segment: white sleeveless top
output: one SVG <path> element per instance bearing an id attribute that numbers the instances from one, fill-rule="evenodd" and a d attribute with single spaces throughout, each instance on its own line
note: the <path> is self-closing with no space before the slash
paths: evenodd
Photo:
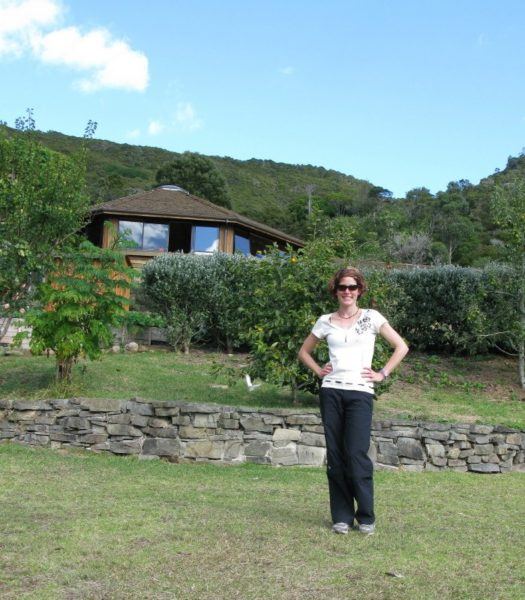
<path id="1" fill-rule="evenodd" d="M 330 361 L 334 370 L 323 378 L 322 387 L 362 391 L 370 393 L 374 392 L 373 382 L 368 381 L 361 376 L 361 372 L 364 367 L 371 367 L 374 352 L 375 338 L 383 324 L 387 322 L 386 318 L 374 309 L 361 309 L 361 314 L 357 321 L 349 328 L 344 328 L 335 324 L 330 320 L 331 314 L 322 315 L 315 324 L 312 330 L 312 335 L 321 340 L 325 338 L 328 344 Z"/>

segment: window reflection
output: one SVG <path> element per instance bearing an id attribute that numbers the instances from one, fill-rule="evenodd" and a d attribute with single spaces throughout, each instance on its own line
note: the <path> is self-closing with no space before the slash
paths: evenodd
<path id="1" fill-rule="evenodd" d="M 142 248 L 142 233 L 143 225 L 141 222 L 129 221 L 119 221 L 119 225 L 118 232 L 122 239 L 122 245 L 126 248 Z"/>
<path id="2" fill-rule="evenodd" d="M 234 238 L 234 251 L 242 253 L 244 255 L 250 255 L 250 241 L 247 237 L 236 234 Z"/>
<path id="3" fill-rule="evenodd" d="M 194 226 L 193 229 L 192 250 L 195 252 L 211 253 L 212 252 L 218 251 L 219 245 L 219 227 L 198 226 Z"/>
<path id="4" fill-rule="evenodd" d="M 169 230 L 168 224 L 158 224 L 144 223 L 143 240 L 143 250 L 168 250 Z"/>
<path id="5" fill-rule="evenodd" d="M 153 251 L 167 251 L 169 240 L 169 225 L 163 224 L 146 223 L 134 221 L 119 221 L 119 233 L 122 238 L 122 245 L 126 248 L 132 248 Z"/>

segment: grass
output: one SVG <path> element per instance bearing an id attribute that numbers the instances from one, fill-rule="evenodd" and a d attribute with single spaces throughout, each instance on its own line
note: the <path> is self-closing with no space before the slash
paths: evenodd
<path id="1" fill-rule="evenodd" d="M 385 416 L 391 415 L 397 417 L 415 418 L 424 420 L 449 421 L 465 423 L 486 423 L 499 424 L 520 429 L 525 429 L 525 390 L 521 389 L 517 381 L 517 361 L 502 357 L 490 356 L 464 357 L 445 357 L 411 354 L 401 368 L 400 376 L 389 391 L 380 397 L 379 403 Z"/>
<path id="2" fill-rule="evenodd" d="M 36 398 L 57 397 L 57 394 L 80 395 L 88 397 L 127 398 L 134 396 L 157 400 L 199 402 L 260 407 L 281 407 L 291 403 L 288 390 L 266 385 L 250 394 L 240 376 L 238 385 L 228 385 L 224 376 L 217 377 L 213 371 L 213 364 L 227 360 L 224 354 L 197 351 L 187 356 L 171 352 L 154 350 L 135 354 L 107 354 L 99 361 L 81 363 L 75 367 L 72 385 L 65 389 L 58 387 L 54 384 L 54 372 L 55 364 L 53 358 L 25 356 L 0 356 L 0 398 Z M 304 396 L 302 402 L 314 406 L 315 402 L 312 396 Z M 232 361 L 237 365 L 247 356 L 241 355 Z"/>
<path id="3" fill-rule="evenodd" d="M 247 359 L 244 354 L 229 358 L 222 354 L 198 351 L 188 356 L 158 350 L 136 354 L 107 354 L 99 361 L 76 365 L 72 385 L 65 389 L 54 385 L 54 358 L 23 356 L 0 356 L 0 398 L 39 398 L 73 396 L 128 398 L 135 396 L 158 400 L 200 402 L 270 408 L 292 406 L 292 400 L 288 390 L 265 384 L 250 394 L 239 375 L 237 383 L 232 384 L 223 376 L 214 375 L 213 364 L 218 363 L 237 366 Z M 400 370 L 400 375 L 388 392 L 380 396 L 375 405 L 375 418 L 410 418 L 435 421 L 491 423 L 523 429 L 525 425 L 525 392 L 515 383 L 517 368 L 515 361 L 500 357 L 449 358 L 411 354 Z M 300 398 L 301 405 L 313 408 L 317 406 L 317 398 L 304 393 Z"/>
<path id="4" fill-rule="evenodd" d="M 3 600 L 26 599 L 214 599 L 218 598 L 261 599 L 437 599 L 523 598 L 525 581 L 519 549 L 525 545 L 525 530 L 517 525 L 525 518 L 522 499 L 525 492 L 525 478 L 519 472 L 487 477 L 450 472 L 417 474 L 384 472 L 376 473 L 377 534 L 366 538 L 355 532 L 339 537 L 330 532 L 326 479 L 323 469 L 303 468 L 282 469 L 253 465 L 223 467 L 206 464 L 171 464 L 85 453 L 57 452 L 5 443 L 0 448 L 0 595 Z"/>

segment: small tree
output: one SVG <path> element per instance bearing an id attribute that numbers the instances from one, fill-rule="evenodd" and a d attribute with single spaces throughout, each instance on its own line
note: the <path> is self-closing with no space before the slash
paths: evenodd
<path id="1" fill-rule="evenodd" d="M 251 356 L 250 374 L 272 383 L 290 386 L 295 402 L 299 389 L 315 391 L 317 386 L 317 378 L 298 361 L 297 354 L 301 344 L 320 314 L 328 311 L 331 303 L 326 284 L 338 264 L 345 264 L 354 251 L 353 232 L 345 217 L 330 220 L 326 225 L 325 237 L 312 240 L 305 248 L 295 253 L 290 246 L 284 254 L 276 246 L 268 250 L 265 257 L 254 271 L 251 278 L 253 292 L 250 301 L 250 315 L 245 323 L 248 328 L 245 338 L 249 345 Z M 320 347 L 318 356 L 320 360 L 327 360 L 327 352 Z"/>
<path id="2" fill-rule="evenodd" d="M 37 290 L 38 308 L 31 309 L 27 315 L 27 323 L 33 328 L 30 346 L 33 353 L 41 354 L 51 349 L 55 353 L 57 367 L 56 378 L 70 382 L 72 367 L 80 357 L 95 359 L 100 356 L 102 348 L 111 344 L 113 339 L 112 327 L 117 327 L 123 318 L 128 301 L 121 293 L 131 286 L 132 270 L 125 266 L 123 255 L 114 251 L 98 248 L 87 242 L 82 242 L 77 250 L 68 253 L 55 260 L 55 266 Z"/>
<path id="3" fill-rule="evenodd" d="M 409 234 L 403 233 L 396 233 L 391 240 L 389 246 L 390 254 L 395 260 L 406 263 L 421 264 L 427 263 L 431 254 L 432 240 L 428 234 L 424 233 L 413 233 Z"/>
<path id="4" fill-rule="evenodd" d="M 250 372 L 252 376 L 261 378 L 270 383 L 290 386 L 295 402 L 300 389 L 315 391 L 317 383 L 315 376 L 303 367 L 297 359 L 297 353 L 303 340 L 308 334 L 321 312 L 327 312 L 330 301 L 326 288 L 326 282 L 333 268 L 332 263 L 316 252 L 305 255 L 304 251 L 294 252 L 289 247 L 287 255 L 275 248 L 267 252 L 265 257 L 253 274 L 251 283 L 253 291 L 251 302 L 251 313 L 245 338 L 250 348 Z M 326 361 L 327 357 L 326 352 L 320 355 L 320 359 Z M 321 250 L 317 241 L 317 250 Z"/>
<path id="5" fill-rule="evenodd" d="M 159 168 L 156 174 L 156 181 L 160 184 L 169 184 L 178 185 L 195 195 L 200 196 L 218 205 L 230 208 L 231 204 L 226 180 L 210 159 L 195 153 L 185 152 L 181 156 Z"/>
<path id="6" fill-rule="evenodd" d="M 50 267 L 56 254 L 86 222 L 89 209 L 89 199 L 84 192 L 85 154 L 68 157 L 52 151 L 34 140 L 30 130 L 25 133 L 19 133 L 10 138 L 0 135 L 0 303 L 7 318 L 3 328 L 9 326 L 9 318 L 19 309 L 28 305 L 36 284 Z M 26 119 L 32 119 L 31 112 Z M 0 337 L 5 333 L 0 330 Z"/>
<path id="7" fill-rule="evenodd" d="M 495 222 L 499 225 L 505 246 L 507 262 L 513 270 L 515 275 L 515 290 L 513 298 L 517 307 L 517 317 L 514 322 L 510 322 L 508 331 L 499 333 L 505 333 L 507 341 L 516 349 L 519 359 L 519 376 L 521 385 L 525 390 L 525 186 L 524 182 L 520 182 L 497 187 L 493 196 L 491 207 Z"/>

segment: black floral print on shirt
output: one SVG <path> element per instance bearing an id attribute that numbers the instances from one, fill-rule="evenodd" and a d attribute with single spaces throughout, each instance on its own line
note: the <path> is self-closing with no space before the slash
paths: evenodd
<path id="1" fill-rule="evenodd" d="M 360 318 L 356 324 L 356 326 L 355 330 L 358 335 L 360 335 L 364 333 L 372 328 L 372 324 L 370 316 L 369 316 L 367 312 L 365 315 Z"/>

